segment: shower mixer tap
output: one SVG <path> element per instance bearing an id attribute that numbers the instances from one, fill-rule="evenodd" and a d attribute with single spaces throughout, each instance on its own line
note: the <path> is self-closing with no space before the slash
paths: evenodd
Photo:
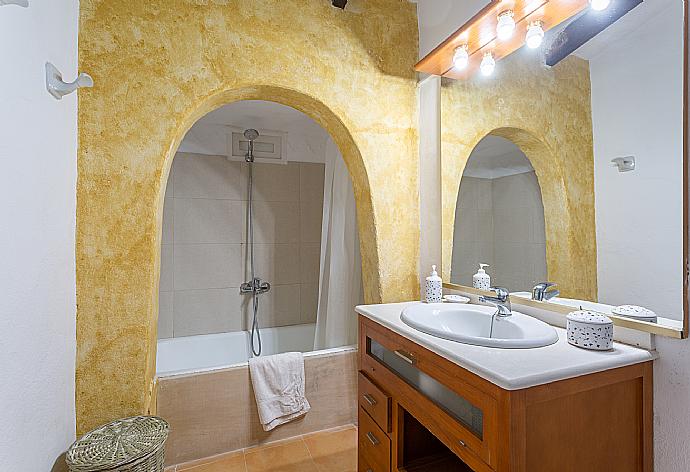
<path id="1" fill-rule="evenodd" d="M 243 294 L 251 293 L 254 294 L 262 294 L 268 292 L 270 289 L 270 283 L 263 281 L 260 278 L 256 277 L 250 281 L 242 283 L 240 287 L 240 293 Z"/>

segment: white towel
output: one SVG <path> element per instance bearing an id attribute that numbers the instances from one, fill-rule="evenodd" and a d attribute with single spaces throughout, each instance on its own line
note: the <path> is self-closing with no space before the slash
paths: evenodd
<path id="1" fill-rule="evenodd" d="M 302 352 L 291 352 L 272 356 L 249 358 L 250 374 L 256 400 L 259 417 L 265 431 L 269 431 L 280 425 L 295 419 L 304 415 L 310 410 L 310 406 L 305 396 L 305 386 L 304 363 Z"/>

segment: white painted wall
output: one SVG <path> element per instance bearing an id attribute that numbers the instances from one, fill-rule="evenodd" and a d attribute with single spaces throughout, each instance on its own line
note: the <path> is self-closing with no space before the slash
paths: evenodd
<path id="1" fill-rule="evenodd" d="M 75 208 L 77 99 L 73 94 L 58 102 L 46 92 L 44 82 L 44 62 L 50 59 L 71 81 L 77 69 L 78 0 L 30 0 L 30 7 L 0 6 L 0 159 L 3 168 L 0 174 L 0 259 L 2 266 L 0 273 L 0 398 L 0 471 L 50 471 L 57 458 L 75 438 L 74 378 L 75 346 Z"/>
<path id="2" fill-rule="evenodd" d="M 588 44 L 596 53 L 589 57 L 592 88 L 592 111 L 595 163 L 595 187 L 599 301 L 613 305 L 633 303 L 649 307 L 661 316 L 677 319 L 682 317 L 682 103 L 682 2 L 678 0 L 664 0 L 656 3 L 645 2 Z M 634 172 L 620 173 L 611 164 L 611 159 L 631 155 L 636 156 L 637 168 Z M 618 41 L 606 41 L 611 38 L 625 38 Z"/>

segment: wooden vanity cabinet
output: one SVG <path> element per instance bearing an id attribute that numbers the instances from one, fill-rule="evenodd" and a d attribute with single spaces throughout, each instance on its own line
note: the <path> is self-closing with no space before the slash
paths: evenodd
<path id="1" fill-rule="evenodd" d="M 409 471 L 540 472 L 602 471 L 607 472 L 649 472 L 653 471 L 652 416 L 652 362 L 647 362 L 519 390 L 505 390 L 365 317 L 360 316 L 359 361 L 359 472 Z"/>

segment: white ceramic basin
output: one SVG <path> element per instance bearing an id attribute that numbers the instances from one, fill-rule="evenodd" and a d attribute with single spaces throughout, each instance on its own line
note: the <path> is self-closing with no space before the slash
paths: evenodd
<path id="1" fill-rule="evenodd" d="M 553 327 L 535 318 L 514 311 L 512 316 L 503 318 L 492 316 L 497 310 L 493 307 L 474 305 L 463 305 L 436 303 L 434 304 L 419 304 L 406 308 L 402 311 L 401 318 L 404 323 L 422 332 L 441 338 L 463 343 L 496 348 L 534 348 L 546 346 L 555 343 L 558 339 L 557 333 Z"/>

